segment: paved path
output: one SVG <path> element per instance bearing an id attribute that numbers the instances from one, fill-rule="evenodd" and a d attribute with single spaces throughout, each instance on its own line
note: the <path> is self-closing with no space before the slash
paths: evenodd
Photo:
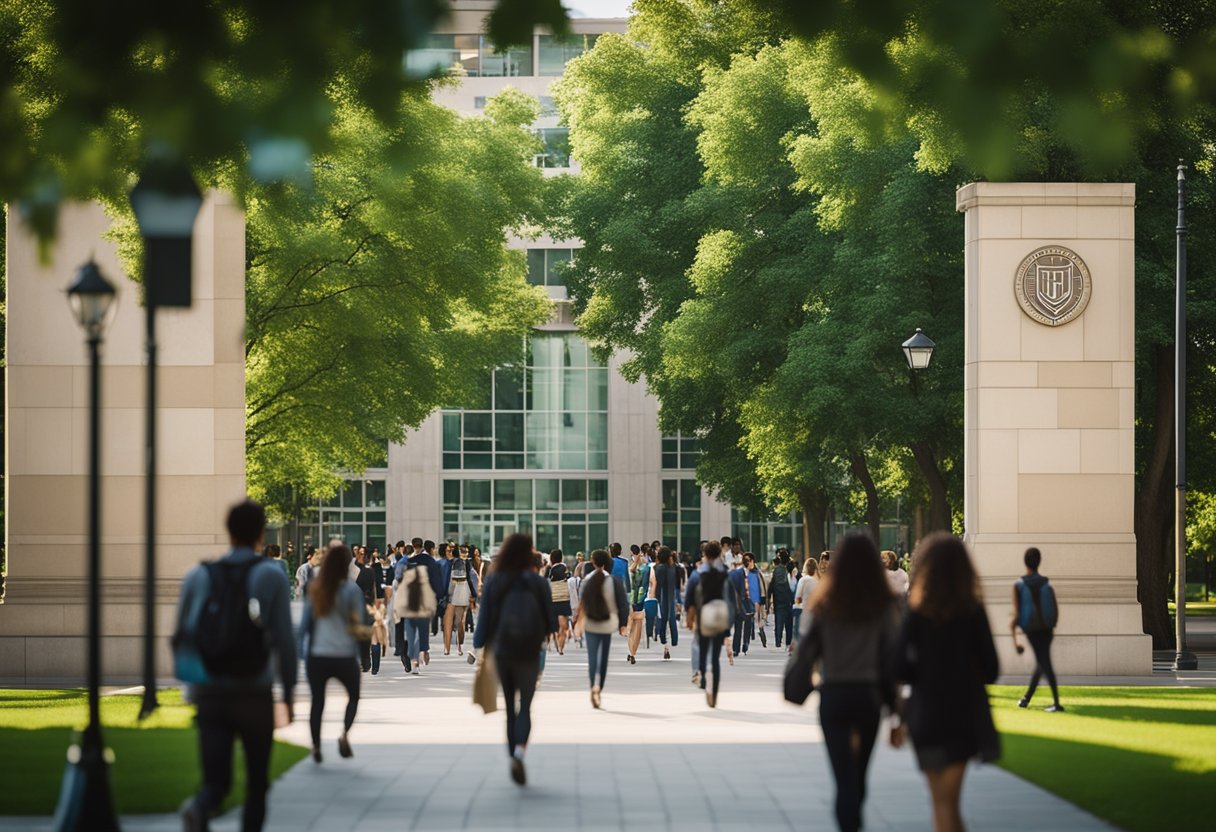
<path id="1" fill-rule="evenodd" d="M 587 701 L 585 652 L 575 647 L 562 657 L 552 653 L 535 706 L 533 737 L 527 760 L 529 785 L 521 790 L 508 779 L 503 712 L 487 716 L 470 703 L 471 668 L 462 658 L 436 655 L 422 676 L 404 677 L 399 664 L 389 663 L 378 677 L 364 676 L 364 696 L 352 736 L 355 758 L 339 760 L 335 743 L 345 696 L 334 686 L 329 697 L 322 766 L 305 759 L 271 789 L 268 830 L 359 830 L 363 832 L 464 829 L 579 830 L 669 829 L 708 830 L 833 830 L 833 789 L 814 707 L 793 708 L 778 693 L 784 655 L 775 650 L 756 650 L 725 671 L 719 708 L 711 711 L 690 681 L 686 641 L 666 663 L 658 646 L 642 652 L 636 667 L 624 663 L 624 639 L 616 640 L 604 695 L 604 711 L 594 712 Z M 972 768 L 965 787 L 965 814 L 972 828 L 986 830 L 1097 830 L 1110 828 L 1074 807 L 993 766 Z M 909 751 L 882 746 L 870 772 L 866 830 L 929 830 L 930 819 L 926 788 Z M 180 829 L 173 817 L 124 818 L 125 831 Z M 299 720 L 281 733 L 284 738 L 307 745 L 307 702 L 301 702 Z M 8 819 L 0 829 L 49 830 L 49 820 Z M 213 829 L 233 832 L 240 824 L 231 814 L 213 824 Z"/>

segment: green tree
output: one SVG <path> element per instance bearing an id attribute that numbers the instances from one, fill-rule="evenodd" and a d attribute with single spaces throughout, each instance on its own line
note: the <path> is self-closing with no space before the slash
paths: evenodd
<path id="1" fill-rule="evenodd" d="M 406 70 L 408 51 L 423 46 L 434 25 L 451 11 L 447 0 L 414 0 L 386 3 L 379 0 L 263 0 L 257 4 L 232 0 L 102 3 L 90 0 L 0 0 L 0 201 L 20 201 L 24 218 L 45 238 L 52 236 L 59 200 L 117 194 L 150 148 L 203 168 L 223 162 L 242 164 L 265 181 L 305 177 L 312 155 L 331 151 L 337 107 L 331 92 L 335 82 L 346 85 L 350 102 L 375 115 L 378 125 L 391 129 L 402 92 L 423 89 L 422 79 Z M 492 41 L 506 46 L 530 38 L 536 23 L 560 33 L 568 31 L 568 19 L 558 0 L 499 0 L 486 23 Z"/>
<path id="2" fill-rule="evenodd" d="M 372 113 L 349 101 L 338 106 L 329 151 L 315 160 L 311 187 L 258 184 L 232 165 L 210 173 L 213 184 L 243 193 L 246 206 L 246 412 L 247 474 L 250 492 L 286 513 L 292 496 L 332 494 L 344 473 L 359 473 L 383 457 L 388 441 L 399 442 L 437 407 L 467 398 L 491 368 L 520 354 L 528 331 L 549 316 L 550 303 L 537 288 L 526 285 L 523 253 L 506 249 L 506 234 L 539 221 L 545 185 L 541 172 L 530 164 L 536 141 L 526 128 L 537 116 L 536 100 L 510 89 L 488 102 L 485 118 L 464 118 L 430 101 L 426 93 L 406 93 L 390 128 L 384 127 Z M 121 233 L 130 262 L 140 239 L 129 220 Z"/>

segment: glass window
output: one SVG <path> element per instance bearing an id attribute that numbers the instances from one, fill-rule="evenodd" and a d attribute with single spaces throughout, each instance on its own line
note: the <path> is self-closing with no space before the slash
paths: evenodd
<path id="1" fill-rule="evenodd" d="M 484 35 L 481 39 L 480 75 L 487 77 L 505 77 L 528 76 L 533 75 L 532 45 L 506 47 L 499 51 Z"/>
<path id="2" fill-rule="evenodd" d="M 315 512 L 318 523 L 301 526 L 304 544 L 322 546 L 335 537 L 349 544 L 362 544 L 370 547 L 377 546 L 384 552 L 386 543 L 386 485 L 384 479 L 361 479 L 344 481 L 334 496 L 325 500 L 317 500 L 310 512 Z"/>
<path id="3" fill-rule="evenodd" d="M 545 551 L 561 546 L 575 552 L 608 545 L 608 485 L 606 479 L 537 479 L 471 480 L 447 479 L 443 481 L 443 525 L 445 537 L 475 544 L 492 552 L 508 534 L 518 531 L 533 534 L 536 546 Z"/>
<path id="4" fill-rule="evenodd" d="M 489 409 L 449 410 L 443 414 L 443 468 L 459 469 L 598 471 L 607 469 L 608 433 L 608 372 L 604 364 L 593 356 L 584 341 L 571 333 L 538 333 L 528 341 L 524 367 L 503 367 L 493 371 Z"/>
<path id="5" fill-rule="evenodd" d="M 541 150 L 534 158 L 535 166 L 542 168 L 566 168 L 570 166 L 569 128 L 561 127 L 552 128 L 538 128 L 535 132 L 541 143 Z"/>
<path id="6" fill-rule="evenodd" d="M 386 505 L 385 494 L 385 482 L 382 480 L 369 480 L 365 482 L 365 504 L 369 507 L 383 507 Z"/>
<path id="7" fill-rule="evenodd" d="M 778 548 L 783 546 L 797 553 L 801 546 L 802 512 L 792 512 L 786 515 L 768 515 L 762 511 L 752 511 L 745 508 L 732 507 L 732 535 L 740 538 L 745 551 L 752 551 L 759 560 L 772 560 Z"/>
<path id="8" fill-rule="evenodd" d="M 540 35 L 538 44 L 539 74 L 543 76 L 560 76 L 563 72 L 567 62 L 591 49 L 598 38 L 598 34 L 584 34 L 582 35 L 572 35 L 562 38 L 551 35 Z"/>
<path id="9" fill-rule="evenodd" d="M 662 534 L 664 544 L 678 551 L 695 552 L 700 540 L 701 496 L 700 486 L 693 479 L 665 479 L 661 481 L 662 510 Z"/>
<path id="10" fill-rule="evenodd" d="M 661 461 L 662 468 L 670 470 L 694 470 L 700 455 L 700 447 L 699 440 L 695 437 L 686 437 L 681 434 L 673 436 L 666 436 L 662 438 L 661 452 L 662 456 Z"/>

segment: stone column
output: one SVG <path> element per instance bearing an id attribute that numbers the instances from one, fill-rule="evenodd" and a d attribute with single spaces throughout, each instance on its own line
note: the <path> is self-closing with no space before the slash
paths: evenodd
<path id="1" fill-rule="evenodd" d="M 46 259 L 12 210 L 7 228 L 8 306 L 6 389 L 6 543 L 8 558 L 6 597 L 0 608 L 0 680 L 23 683 L 79 683 L 85 672 L 88 370 L 84 336 L 71 314 L 64 292 L 79 266 L 93 256 L 118 291 L 117 307 L 102 344 L 102 664 L 106 684 L 141 680 L 142 595 L 144 556 L 144 418 L 145 394 L 144 315 L 138 287 L 127 278 L 107 233 L 111 222 L 99 204 L 64 205 L 58 235 Z M 210 193 L 195 224 L 193 306 L 159 312 L 158 583 L 159 675 L 169 677 L 168 643 L 181 576 L 198 561 L 215 557 L 227 547 L 224 510 L 244 495 L 244 220 L 229 195 Z"/>
<path id="2" fill-rule="evenodd" d="M 1021 555 L 1028 546 L 1038 546 L 1043 554 L 1042 572 L 1051 579 L 1061 606 L 1053 653 L 1057 673 L 1073 675 L 1124 675 L 1152 673 L 1151 640 L 1143 633 L 1137 595 L 1134 530 L 1134 184 L 971 183 L 957 191 L 957 209 L 965 213 L 966 347 L 965 386 L 965 534 L 983 578 L 986 599 L 1005 673 L 1030 673 L 1033 661 L 1015 654 L 1007 631 L 1012 612 L 1011 583 L 1024 572 Z"/>

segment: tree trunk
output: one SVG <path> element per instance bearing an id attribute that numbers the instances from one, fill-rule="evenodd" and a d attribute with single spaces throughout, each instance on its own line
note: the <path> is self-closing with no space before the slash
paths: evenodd
<path id="1" fill-rule="evenodd" d="M 927 442 L 916 442 L 909 447 L 928 487 L 930 495 L 930 507 L 927 533 L 935 531 L 952 531 L 951 516 L 946 482 L 938 466 L 933 450 Z"/>
<path id="2" fill-rule="evenodd" d="M 1136 538 L 1137 582 L 1144 632 L 1152 636 L 1155 649 L 1165 649 L 1173 645 L 1173 631 L 1167 605 L 1172 548 L 1170 542 L 1173 525 L 1173 502 L 1171 468 L 1173 437 L 1174 388 L 1173 377 L 1173 348 L 1169 346 L 1155 347 L 1153 359 L 1156 389 L 1153 424 L 1149 454 L 1139 487 L 1135 508 L 1134 527 Z"/>
<path id="3" fill-rule="evenodd" d="M 819 489 L 807 489 L 800 494 L 804 522 L 803 527 L 804 557 L 818 557 L 819 553 L 826 549 L 826 530 L 827 514 L 830 500 L 825 492 Z"/>
<path id="4" fill-rule="evenodd" d="M 878 491 L 868 468 L 866 457 L 863 452 L 855 451 L 850 453 L 850 464 L 852 472 L 866 493 L 866 516 L 871 536 L 876 544 L 880 544 L 880 538 L 881 516 Z"/>

